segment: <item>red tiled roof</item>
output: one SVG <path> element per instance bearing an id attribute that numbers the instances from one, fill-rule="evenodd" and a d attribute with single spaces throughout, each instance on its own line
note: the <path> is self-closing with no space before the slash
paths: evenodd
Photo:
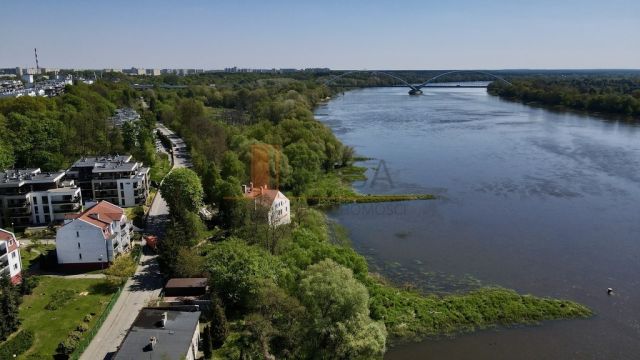
<path id="1" fill-rule="evenodd" d="M 2 229 L 0 229 L 0 241 L 6 241 L 7 243 L 7 249 L 9 253 L 10 253 L 14 251 L 18 248 L 18 242 L 15 238 L 14 234 L 6 230 Z"/>
<path id="2" fill-rule="evenodd" d="M 263 188 L 257 187 L 259 188 L 254 187 L 248 192 L 243 195 L 247 198 L 254 199 L 258 200 L 259 203 L 264 206 L 270 207 L 278 195 L 279 191 L 271 189 Z"/>
<path id="3" fill-rule="evenodd" d="M 8 241 L 14 238 L 14 237 L 13 233 L 3 229 L 0 229 L 0 240 L 4 240 Z"/>
<path id="4" fill-rule="evenodd" d="M 117 221 L 121 219 L 124 213 L 123 209 L 106 201 L 100 201 L 99 203 L 88 209 L 78 216 L 77 218 L 84 221 L 96 226 L 104 229 L 110 225 L 113 221 Z"/>

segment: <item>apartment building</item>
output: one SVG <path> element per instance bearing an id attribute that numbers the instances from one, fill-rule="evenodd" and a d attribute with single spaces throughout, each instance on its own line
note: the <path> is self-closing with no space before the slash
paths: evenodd
<path id="1" fill-rule="evenodd" d="M 57 230 L 56 239 L 56 251 L 59 265 L 68 269 L 86 270 L 104 268 L 108 267 L 114 260 L 117 255 L 130 249 L 132 226 L 124 213 L 123 209 L 106 201 L 102 201 L 71 219 L 67 220 L 64 225 Z"/>
<path id="2" fill-rule="evenodd" d="M 13 233 L 3 229 L 0 229 L 0 276 L 7 276 L 13 284 L 17 284 L 22 281 L 21 274 L 22 266 L 19 247 L 20 245 Z"/>
<path id="3" fill-rule="evenodd" d="M 67 215 L 79 213 L 82 209 L 81 189 L 77 186 L 73 180 L 64 180 L 65 171 L 53 172 L 42 172 L 39 168 L 31 169 L 7 170 L 0 173 L 0 226 L 7 228 L 19 229 L 34 225 L 41 226 L 63 221 Z"/>
<path id="4" fill-rule="evenodd" d="M 131 207 L 144 204 L 149 194 L 149 168 L 138 162 L 132 162 L 132 155 L 117 155 L 112 156 L 84 157 L 74 163 L 67 173 L 67 178 L 75 181 L 81 189 L 84 201 L 92 200 L 96 202 L 104 200 L 122 207 Z"/>

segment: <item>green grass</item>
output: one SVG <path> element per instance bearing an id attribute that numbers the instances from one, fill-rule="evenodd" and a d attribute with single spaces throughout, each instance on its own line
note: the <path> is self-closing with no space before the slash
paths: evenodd
<path id="1" fill-rule="evenodd" d="M 26 359 L 31 355 L 52 358 L 59 342 L 65 339 L 70 332 L 83 322 L 83 318 L 88 314 L 96 313 L 89 325 L 93 327 L 95 322 L 106 306 L 115 290 L 105 285 L 105 281 L 101 279 L 69 279 L 49 277 L 41 277 L 38 286 L 34 289 L 32 294 L 24 297 L 24 301 L 20 306 L 20 317 L 22 321 L 21 329 L 33 331 L 35 338 L 33 347 L 19 358 Z M 73 291 L 74 295 L 62 306 L 55 310 L 46 310 L 45 306 L 51 302 L 59 289 L 65 289 Z M 87 295 L 80 294 L 87 291 Z"/>
<path id="2" fill-rule="evenodd" d="M 37 261 L 38 257 L 42 254 L 46 254 L 48 251 L 55 250 L 55 245 L 51 244 L 32 244 L 28 245 L 21 249 L 20 253 L 22 262 L 22 266 L 24 270 L 29 270 L 34 262 Z"/>
<path id="3" fill-rule="evenodd" d="M 415 291 L 400 289 L 377 279 L 371 277 L 365 282 L 371 296 L 370 301 L 371 318 L 384 321 L 391 338 L 406 340 L 416 340 L 426 337 L 448 336 L 498 326 L 531 325 L 547 320 L 578 318 L 586 318 L 593 315 L 590 309 L 573 301 L 532 296 L 519 294 L 512 290 L 495 287 L 488 287 L 466 293 L 441 296 L 431 295 L 426 296 Z"/>

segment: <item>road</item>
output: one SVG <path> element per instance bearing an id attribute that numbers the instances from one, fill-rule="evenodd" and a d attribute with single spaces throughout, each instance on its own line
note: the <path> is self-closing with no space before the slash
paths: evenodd
<path id="1" fill-rule="evenodd" d="M 152 301 L 158 298 L 163 285 L 163 281 L 155 254 L 143 254 L 141 261 L 134 276 L 128 280 L 120 296 L 100 329 L 88 347 L 81 356 L 80 360 L 110 359 L 120 345 L 140 310 Z M 153 233 L 161 236 L 169 214 L 166 202 L 158 193 L 151 206 L 147 223 L 146 232 Z M 178 148 L 185 148 L 184 141 L 176 137 L 172 131 L 159 124 L 158 129 L 170 138 Z M 179 152 L 185 152 L 184 157 L 176 157 L 173 168 L 190 166 L 185 150 Z"/>

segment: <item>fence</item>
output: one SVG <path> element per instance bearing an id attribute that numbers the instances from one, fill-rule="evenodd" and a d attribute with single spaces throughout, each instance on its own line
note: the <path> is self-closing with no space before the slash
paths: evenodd
<path id="1" fill-rule="evenodd" d="M 89 345 L 99 330 L 112 309 L 114 305 L 118 299 L 122 291 L 123 287 L 121 286 L 112 296 L 109 302 L 100 316 L 97 320 L 92 328 L 84 334 L 73 353 L 69 355 L 69 360 L 78 360 L 84 351 Z"/>

